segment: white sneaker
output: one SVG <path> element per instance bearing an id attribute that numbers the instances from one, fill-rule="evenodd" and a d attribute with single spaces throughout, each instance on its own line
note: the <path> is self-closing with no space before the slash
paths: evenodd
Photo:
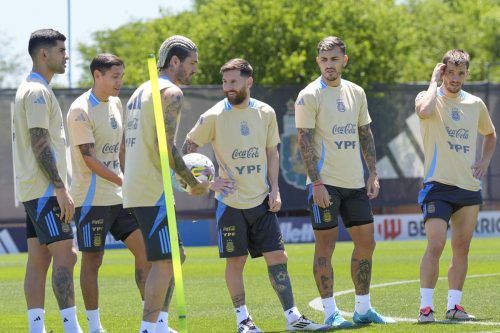
<path id="1" fill-rule="evenodd" d="M 168 330 L 169 328 L 169 333 L 179 333 L 179 332 L 169 327 Z"/>
<path id="2" fill-rule="evenodd" d="M 316 323 L 302 315 L 300 318 L 295 321 L 291 323 L 287 322 L 286 326 L 286 330 L 289 331 L 323 331 L 328 329 L 331 328 L 330 326 Z"/>
<path id="3" fill-rule="evenodd" d="M 463 307 L 457 304 L 454 309 L 448 310 L 445 315 L 446 319 L 450 320 L 463 321 L 472 321 L 476 319 L 473 315 L 469 314 L 465 311 Z"/>
<path id="4" fill-rule="evenodd" d="M 262 333 L 262 332 L 254 323 L 250 315 L 249 317 L 238 324 L 237 329 L 237 333 Z"/>

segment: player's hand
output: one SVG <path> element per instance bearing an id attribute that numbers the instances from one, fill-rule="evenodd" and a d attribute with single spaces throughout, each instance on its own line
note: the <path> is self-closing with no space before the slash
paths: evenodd
<path id="1" fill-rule="evenodd" d="M 278 212 L 281 208 L 282 203 L 281 200 L 279 189 L 275 188 L 277 189 L 272 189 L 270 193 L 269 194 L 269 202 L 268 200 L 269 207 L 269 211 L 274 212 Z"/>
<path id="2" fill-rule="evenodd" d="M 444 72 L 446 65 L 442 63 L 438 63 L 435 67 L 432 74 L 431 81 L 436 82 L 438 82 L 442 80 L 442 75 Z"/>
<path id="3" fill-rule="evenodd" d="M 490 160 L 488 160 L 482 159 L 474 164 L 471 168 L 473 173 L 474 178 L 479 179 L 481 179 L 486 173 L 489 166 Z"/>
<path id="4" fill-rule="evenodd" d="M 371 173 L 368 179 L 366 184 L 367 190 L 367 195 L 369 199 L 374 199 L 378 196 L 380 188 L 378 177 L 379 176 L 375 173 Z"/>
<path id="5" fill-rule="evenodd" d="M 117 175 L 117 180 L 116 184 L 119 186 L 123 186 L 123 175 Z"/>
<path id="6" fill-rule="evenodd" d="M 199 183 L 192 187 L 189 187 L 188 194 L 196 196 L 200 196 L 205 195 L 209 192 L 209 189 L 211 185 L 211 182 L 207 181 L 202 181 L 204 182 L 199 182 Z"/>
<path id="7" fill-rule="evenodd" d="M 57 201 L 60 208 L 60 220 L 65 223 L 69 223 L 73 216 L 75 211 L 74 203 L 66 188 L 62 187 L 63 188 L 56 188 L 55 191 Z"/>
<path id="8" fill-rule="evenodd" d="M 218 177 L 216 177 L 211 183 L 210 187 L 209 189 L 215 192 L 218 192 L 225 196 L 234 192 L 235 191 L 236 183 L 233 179 L 224 178 Z"/>
<path id="9" fill-rule="evenodd" d="M 314 204 L 315 204 L 321 208 L 325 208 L 329 207 L 332 203 L 330 199 L 330 196 L 326 188 L 323 184 L 311 184 L 313 193 L 313 198 Z"/>

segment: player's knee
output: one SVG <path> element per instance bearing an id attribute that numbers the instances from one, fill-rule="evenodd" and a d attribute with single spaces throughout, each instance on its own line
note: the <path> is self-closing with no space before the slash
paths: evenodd
<path id="1" fill-rule="evenodd" d="M 431 240 L 433 241 L 429 241 L 427 247 L 427 253 L 432 256 L 435 257 L 439 257 L 441 254 L 444 248 L 445 244 L 446 243 L 440 240 Z"/>
<path id="2" fill-rule="evenodd" d="M 316 253 L 321 255 L 322 256 L 331 256 L 334 250 L 336 245 L 335 240 L 322 238 L 321 239 L 317 238 L 316 241 L 315 245 L 315 249 Z"/>
<path id="3" fill-rule="evenodd" d="M 460 241 L 452 243 L 452 252 L 454 257 L 459 256 L 468 256 L 469 251 L 470 247 L 470 241 L 464 240 L 462 241 Z"/>
<path id="4" fill-rule="evenodd" d="M 241 257 L 227 258 L 227 260 L 226 265 L 228 270 L 238 271 L 242 271 L 245 265 L 247 258 L 246 256 L 239 256 Z"/>
<path id="5" fill-rule="evenodd" d="M 42 271 L 47 271 L 50 265 L 52 257 L 49 253 L 43 253 L 45 254 L 32 255 L 34 256 L 29 255 L 28 258 L 26 268 L 27 271 L 31 270 Z"/>
<path id="6" fill-rule="evenodd" d="M 77 254 L 75 248 L 70 248 L 72 249 L 66 252 L 58 252 L 53 254 L 54 267 L 55 266 L 61 266 L 73 269 L 73 268 L 76 264 L 77 260 Z"/>
<path id="7" fill-rule="evenodd" d="M 98 270 L 102 264 L 103 258 L 103 252 L 84 252 L 82 256 L 82 267 L 87 268 L 93 270 Z"/>

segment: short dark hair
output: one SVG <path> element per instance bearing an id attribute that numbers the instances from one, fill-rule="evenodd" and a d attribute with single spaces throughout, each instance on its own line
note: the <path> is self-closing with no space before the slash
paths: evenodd
<path id="1" fill-rule="evenodd" d="M 448 51 L 447 51 L 443 57 L 442 62 L 443 64 L 447 65 L 448 63 L 452 63 L 456 66 L 460 65 L 465 64 L 468 70 L 469 66 L 470 57 L 468 53 L 460 49 L 453 49 Z"/>
<path id="2" fill-rule="evenodd" d="M 124 62 L 118 57 L 115 55 L 107 53 L 103 53 L 105 54 L 99 54 L 94 57 L 91 62 L 90 67 L 91 74 L 94 78 L 94 71 L 97 70 L 104 74 L 107 71 L 113 66 L 124 66 Z"/>
<path id="3" fill-rule="evenodd" d="M 28 48 L 28 51 L 31 57 L 33 58 L 38 50 L 44 47 L 53 47 L 57 45 L 57 41 L 65 42 L 66 38 L 64 35 L 57 31 L 52 29 L 41 29 L 33 32 L 30 36 Z"/>
<path id="4" fill-rule="evenodd" d="M 253 73 L 253 69 L 249 62 L 241 58 L 235 58 L 230 60 L 223 65 L 220 70 L 220 72 L 221 76 L 225 72 L 233 70 L 237 70 L 240 71 L 240 75 L 243 76 L 247 77 L 251 77 Z"/>
<path id="5" fill-rule="evenodd" d="M 326 37 L 318 43 L 317 49 L 318 55 L 320 51 L 328 51 L 333 50 L 335 46 L 339 47 L 344 55 L 346 54 L 346 46 L 344 42 L 338 37 L 334 36 L 330 36 Z"/>
<path id="6" fill-rule="evenodd" d="M 158 69 L 168 68 L 170 61 L 173 56 L 177 56 L 182 63 L 192 52 L 197 52 L 197 48 L 193 41 L 186 37 L 179 35 L 174 35 L 165 40 L 159 49 L 159 53 L 157 65 Z"/>

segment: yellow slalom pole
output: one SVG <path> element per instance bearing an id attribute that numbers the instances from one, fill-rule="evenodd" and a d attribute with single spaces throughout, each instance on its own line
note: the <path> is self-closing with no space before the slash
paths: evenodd
<path id="1" fill-rule="evenodd" d="M 181 265 L 177 226 L 175 211 L 174 200 L 169 163 L 169 157 L 167 149 L 166 133 L 162 108 L 158 79 L 158 74 L 154 55 L 148 56 L 148 65 L 151 87 L 158 142 L 161 164 L 162 174 L 166 205 L 169 232 L 172 255 L 174 278 L 178 307 L 179 331 L 183 333 L 187 333 L 186 311 L 184 289 Z"/>

